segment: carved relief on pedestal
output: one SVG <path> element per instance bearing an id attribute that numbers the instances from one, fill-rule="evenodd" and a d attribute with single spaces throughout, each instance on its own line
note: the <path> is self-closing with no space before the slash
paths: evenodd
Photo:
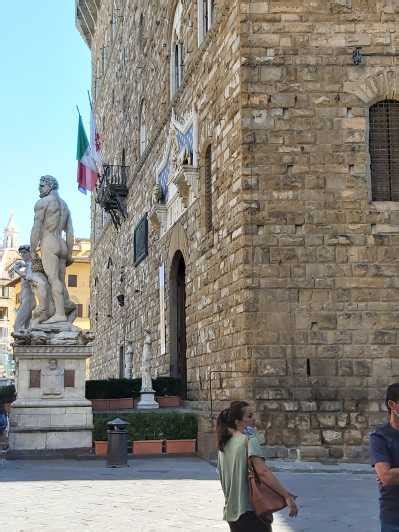
<path id="1" fill-rule="evenodd" d="M 41 371 L 42 381 L 42 396 L 57 397 L 61 397 L 64 393 L 64 369 L 58 367 L 57 359 L 49 360 L 48 367 Z"/>

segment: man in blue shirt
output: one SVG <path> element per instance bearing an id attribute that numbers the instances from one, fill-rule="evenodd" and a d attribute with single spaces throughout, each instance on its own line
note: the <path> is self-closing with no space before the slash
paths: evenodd
<path id="1" fill-rule="evenodd" d="M 378 426 L 375 431 L 370 434 L 370 451 L 371 463 L 374 467 L 377 475 L 380 492 L 380 508 L 381 532 L 399 532 L 399 383 L 395 383 L 388 387 L 386 395 L 386 404 L 388 411 L 388 421 L 382 425 Z"/>

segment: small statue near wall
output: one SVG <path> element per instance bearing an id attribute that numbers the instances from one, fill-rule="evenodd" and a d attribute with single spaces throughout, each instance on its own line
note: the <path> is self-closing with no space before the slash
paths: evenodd
<path id="1" fill-rule="evenodd" d="M 152 384 L 151 371 L 152 352 L 151 349 L 151 333 L 147 328 L 144 332 L 145 332 L 143 351 L 142 358 L 141 370 L 142 382 L 141 392 L 153 392 Z"/>

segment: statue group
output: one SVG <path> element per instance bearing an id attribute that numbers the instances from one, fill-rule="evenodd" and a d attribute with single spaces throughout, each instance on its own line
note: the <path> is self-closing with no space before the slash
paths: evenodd
<path id="1" fill-rule="evenodd" d="M 40 178 L 39 189 L 40 198 L 36 203 L 34 209 L 34 221 L 31 233 L 30 245 L 20 246 L 19 251 L 21 259 L 15 262 L 12 269 L 21 279 L 20 306 L 17 313 L 14 329 L 14 335 L 23 334 L 28 330 L 44 326 L 72 324 L 76 314 L 76 305 L 70 299 L 65 282 L 65 270 L 72 262 L 72 252 L 74 241 L 73 229 L 71 215 L 67 205 L 60 197 L 58 193 L 58 182 L 54 177 L 46 175 Z"/>

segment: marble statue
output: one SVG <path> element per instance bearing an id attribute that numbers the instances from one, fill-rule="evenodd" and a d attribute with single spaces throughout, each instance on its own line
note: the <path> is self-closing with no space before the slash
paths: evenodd
<path id="1" fill-rule="evenodd" d="M 127 343 L 126 355 L 125 368 L 125 378 L 130 379 L 132 378 L 132 374 L 133 356 L 133 343 L 130 339 Z"/>
<path id="2" fill-rule="evenodd" d="M 151 334 L 149 330 L 145 330 L 144 333 L 145 333 L 143 350 L 142 359 L 141 369 L 142 383 L 141 392 L 153 392 L 152 384 L 151 371 L 151 362 L 152 358 L 151 345 Z"/>
<path id="3" fill-rule="evenodd" d="M 41 374 L 42 376 L 42 387 L 44 396 L 61 396 L 64 391 L 64 369 L 58 367 L 57 359 L 49 360 L 47 368 L 43 369 Z"/>
<path id="4" fill-rule="evenodd" d="M 32 228 L 30 241 L 32 258 L 32 262 L 39 258 L 38 252 L 39 248 L 44 271 L 47 277 L 55 309 L 54 313 L 44 322 L 48 324 L 67 321 L 67 315 L 74 311 L 76 306 L 70 299 L 65 283 L 65 268 L 72 263 L 72 252 L 74 241 L 72 222 L 70 212 L 66 203 L 58 196 L 58 182 L 54 177 L 46 175 L 40 178 L 39 189 L 40 198 L 36 203 L 34 209 L 34 223 Z M 62 237 L 65 232 L 65 239 Z"/>
<path id="5" fill-rule="evenodd" d="M 18 250 L 22 260 L 16 261 L 12 267 L 12 271 L 16 273 L 21 279 L 21 303 L 17 313 L 16 321 L 14 327 L 14 331 L 25 330 L 48 319 L 54 312 L 54 306 L 48 281 L 41 266 L 40 258 L 33 264 L 29 245 L 21 245 Z"/>
<path id="6" fill-rule="evenodd" d="M 27 264 L 22 259 L 13 264 L 12 270 L 20 276 L 21 278 L 20 304 L 16 314 L 14 326 L 14 331 L 18 332 L 28 330 L 32 316 L 32 313 L 36 305 L 35 298 L 30 281 L 26 278 L 27 272 Z"/>

